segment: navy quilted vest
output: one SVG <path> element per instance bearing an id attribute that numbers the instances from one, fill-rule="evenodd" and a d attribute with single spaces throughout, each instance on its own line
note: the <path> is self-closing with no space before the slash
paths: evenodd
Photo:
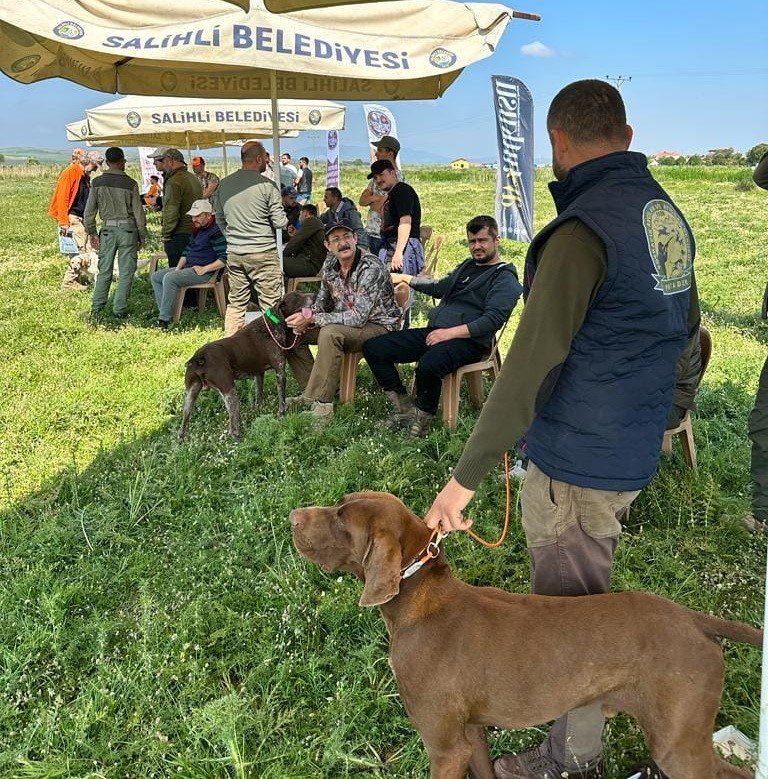
<path id="1" fill-rule="evenodd" d="M 694 243 L 690 228 L 665 191 L 650 175 L 644 154 L 619 151 L 573 167 L 564 181 L 549 184 L 559 215 L 537 235 L 526 255 L 525 296 L 535 277 L 536 258 L 548 236 L 563 221 L 577 217 L 602 239 L 607 253 L 607 273 L 566 358 L 552 392 L 537 413 L 526 436 L 528 457 L 548 476 L 579 486 L 616 491 L 639 490 L 650 481 L 657 467 L 666 418 L 672 402 L 677 359 L 686 342 Z"/>

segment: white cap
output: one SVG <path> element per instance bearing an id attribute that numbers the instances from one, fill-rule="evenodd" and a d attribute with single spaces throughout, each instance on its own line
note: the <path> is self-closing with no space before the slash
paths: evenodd
<path id="1" fill-rule="evenodd" d="M 191 216 L 195 216 L 204 213 L 213 213 L 213 208 L 209 200 L 205 199 L 199 199 L 194 201 L 190 209 L 187 214 Z"/>

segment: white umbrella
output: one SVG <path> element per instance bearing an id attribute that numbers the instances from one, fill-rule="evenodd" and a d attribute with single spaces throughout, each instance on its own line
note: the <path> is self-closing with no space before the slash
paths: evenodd
<path id="1" fill-rule="evenodd" d="M 392 0 L 264 0 L 264 4 L 267 10 L 274 13 L 290 13 L 298 11 L 338 5 L 349 5 L 361 3 L 382 2 L 388 2 Z"/>
<path id="2" fill-rule="evenodd" d="M 510 19 L 521 14 L 499 4 L 460 3 L 449 0 L 398 0 L 307 11 L 288 16 L 271 14 L 254 1 L 249 12 L 233 9 L 230 3 L 212 0 L 203 5 L 181 0 L 166 0 L 153 6 L 146 0 L 78 0 L 0 0 L 0 70 L 15 80 L 28 83 L 59 76 L 100 91 L 136 95 L 163 95 L 217 98 L 289 97 L 364 100 L 432 99 L 441 96 L 465 66 L 492 55 Z"/>

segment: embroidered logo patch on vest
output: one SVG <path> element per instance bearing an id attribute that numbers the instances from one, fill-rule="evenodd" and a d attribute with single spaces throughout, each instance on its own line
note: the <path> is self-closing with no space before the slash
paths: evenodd
<path id="1" fill-rule="evenodd" d="M 691 285 L 692 259 L 692 248 L 689 233 L 682 218 L 669 202 L 659 199 L 649 200 L 643 210 L 643 223 L 648 243 L 649 251 L 657 273 L 652 275 L 656 282 L 655 290 L 661 291 L 666 295 L 676 294 L 689 289 Z"/>

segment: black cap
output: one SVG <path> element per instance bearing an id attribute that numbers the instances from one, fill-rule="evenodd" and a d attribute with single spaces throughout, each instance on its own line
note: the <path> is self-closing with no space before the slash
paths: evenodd
<path id="1" fill-rule="evenodd" d="M 337 222 L 332 223 L 328 225 L 325 229 L 325 236 L 327 237 L 334 230 L 338 228 L 342 228 L 350 232 L 354 233 L 356 232 L 354 228 L 348 221 L 342 219 Z"/>
<path id="2" fill-rule="evenodd" d="M 381 173 L 386 170 L 395 170 L 395 167 L 391 160 L 383 159 L 377 160 L 371 164 L 371 171 L 366 178 L 371 179 L 376 175 Z"/>

